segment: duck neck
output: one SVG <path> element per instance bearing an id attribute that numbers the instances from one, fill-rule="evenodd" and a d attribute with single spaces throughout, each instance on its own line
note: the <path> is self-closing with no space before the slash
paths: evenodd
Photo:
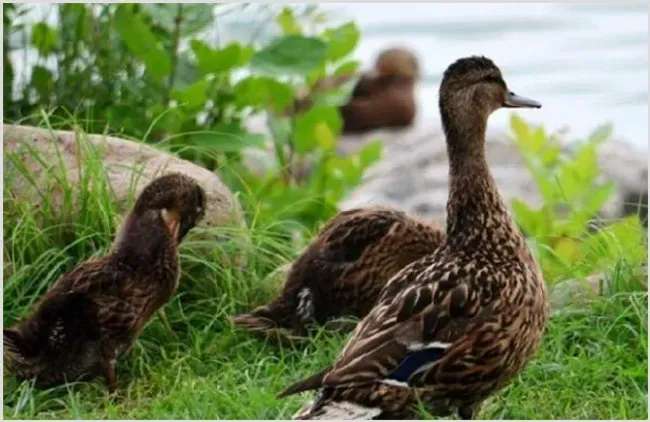
<path id="1" fill-rule="evenodd" d="M 448 113 L 443 113 L 443 122 L 445 129 L 449 162 L 449 194 L 447 206 L 447 238 L 448 244 L 464 248 L 473 247 L 477 249 L 484 249 L 487 243 L 494 242 L 502 244 L 519 237 L 518 236 L 488 166 L 485 148 L 485 141 L 487 118 L 475 115 L 470 124 L 458 125 L 453 124 Z"/>
<path id="2" fill-rule="evenodd" d="M 177 259 L 177 243 L 170 234 L 160 214 L 155 211 L 147 211 L 140 215 L 132 211 L 126 218 L 113 243 L 111 256 L 118 261 L 134 270 L 147 272 L 156 267 L 161 263 L 169 264 L 173 267 Z"/>

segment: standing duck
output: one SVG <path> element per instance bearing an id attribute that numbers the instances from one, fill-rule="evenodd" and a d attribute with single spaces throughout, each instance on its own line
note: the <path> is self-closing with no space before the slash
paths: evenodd
<path id="1" fill-rule="evenodd" d="M 193 179 L 179 173 L 172 173 L 153 180 L 140 194 L 117 236 L 108 255 L 82 263 L 56 280 L 24 321 L 3 330 L 5 367 L 20 379 L 36 379 L 41 386 L 46 387 L 88 376 L 105 375 L 110 394 L 116 390 L 116 361 L 129 350 L 152 315 L 164 305 L 176 291 L 179 279 L 179 243 L 204 215 L 205 192 Z"/>
<path id="2" fill-rule="evenodd" d="M 320 390 L 317 399 L 302 408 L 295 417 L 302 419 L 418 419 L 416 404 L 421 402 L 431 414 L 440 417 L 456 414 L 465 419 L 472 419 L 485 399 L 505 386 L 519 373 L 538 350 L 548 317 L 547 291 L 540 271 L 516 225 L 512 221 L 488 168 L 485 149 L 485 135 L 488 116 L 501 107 L 542 107 L 539 103 L 516 95 L 509 91 L 499 69 L 489 58 L 470 57 L 457 60 L 445 71 L 439 93 L 439 103 L 450 165 L 450 179 L 445 242 L 431 254 L 407 266 L 389 281 L 372 310 L 357 326 L 351 338 L 335 362 L 321 372 L 286 389 L 279 397 L 309 390 Z"/>
<path id="3" fill-rule="evenodd" d="M 378 207 L 366 209 L 355 209 L 342 212 L 327 223 L 316 237 L 292 265 L 281 295 L 269 304 L 258 307 L 248 314 L 238 315 L 233 322 L 268 340 L 280 343 L 300 343 L 299 336 L 305 334 L 309 325 L 332 323 L 333 319 L 348 316 L 362 318 L 370 311 L 387 281 L 406 265 L 430 253 L 441 244 L 444 238 L 444 230 L 436 225 L 419 221 L 400 211 Z"/>

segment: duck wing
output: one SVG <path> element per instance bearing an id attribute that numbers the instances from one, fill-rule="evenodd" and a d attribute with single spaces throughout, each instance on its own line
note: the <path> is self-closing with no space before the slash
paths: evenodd
<path id="1" fill-rule="evenodd" d="M 415 387 L 430 384 L 429 374 L 442 362 L 456 350 L 463 350 L 463 344 L 471 341 L 475 331 L 494 316 L 491 306 L 481 307 L 476 294 L 470 291 L 469 280 L 452 270 L 445 270 L 446 266 L 434 264 L 440 260 L 433 256 L 425 258 L 406 267 L 389 282 L 376 306 L 359 324 L 331 370 L 322 374 L 317 383 L 312 377 L 288 388 L 281 396 L 318 388 L 340 388 L 358 387 L 379 382 Z"/>
<path id="2" fill-rule="evenodd" d="M 355 209 L 341 212 L 325 226 L 321 231 L 318 249 L 322 258 L 330 262 L 337 262 L 346 263 L 358 260 L 368 246 L 375 245 L 383 238 L 388 235 L 395 224 L 406 218 L 406 215 L 398 211 L 375 209 L 366 210 L 362 209 Z"/>

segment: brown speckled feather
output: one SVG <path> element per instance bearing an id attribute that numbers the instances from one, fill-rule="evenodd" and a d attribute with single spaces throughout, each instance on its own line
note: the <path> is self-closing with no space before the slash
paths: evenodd
<path id="1" fill-rule="evenodd" d="M 107 379 L 109 391 L 115 390 L 115 361 L 129 350 L 152 315 L 164 305 L 177 290 L 179 275 L 179 260 L 178 245 L 183 236 L 204 216 L 205 194 L 194 180 L 181 174 L 172 173 L 154 180 L 144 189 L 117 236 L 110 253 L 104 257 L 86 261 L 60 277 L 38 302 L 33 311 L 26 319 L 12 327 L 4 329 L 4 360 L 8 370 L 23 379 L 36 378 L 43 387 L 103 373 Z"/>
<path id="2" fill-rule="evenodd" d="M 370 311 L 386 282 L 401 269 L 410 263 L 430 253 L 441 244 L 444 238 L 444 231 L 436 225 L 422 222 L 402 212 L 386 208 L 351 209 L 340 213 L 326 224 L 317 236 L 293 264 L 281 295 L 275 301 L 256 309 L 250 314 L 235 316 L 235 322 L 255 332 L 275 340 L 279 329 L 302 335 L 309 324 L 324 324 L 338 317 L 363 317 Z"/>
<path id="3" fill-rule="evenodd" d="M 372 310 L 357 326 L 351 338 L 332 367 L 313 377 L 290 386 L 280 396 L 316 389 L 320 390 L 317 399 L 303 407 L 296 416 L 301 419 L 364 418 L 416 419 L 415 405 L 420 400 L 432 414 L 443 417 L 455 413 L 464 418 L 473 418 L 483 400 L 503 387 L 524 368 L 539 347 L 548 316 L 546 288 L 539 269 L 528 249 L 523 237 L 510 217 L 487 166 L 484 148 L 485 130 L 489 114 L 504 104 L 537 104 L 508 92 L 497 67 L 486 58 L 460 59 L 446 70 L 440 92 L 440 105 L 450 162 L 450 182 L 446 239 L 433 253 L 408 265 L 389 280 Z"/>

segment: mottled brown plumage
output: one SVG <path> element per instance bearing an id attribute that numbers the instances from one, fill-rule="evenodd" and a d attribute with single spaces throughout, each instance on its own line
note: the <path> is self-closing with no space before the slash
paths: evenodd
<path id="1" fill-rule="evenodd" d="M 404 128 L 412 125 L 416 116 L 415 85 L 419 78 L 419 66 L 417 58 L 411 51 L 401 48 L 390 48 L 382 51 L 376 60 L 373 72 L 361 74 L 353 89 L 351 96 L 348 102 L 339 108 L 343 122 L 342 134 L 360 133 L 382 128 Z M 317 93 L 338 87 L 351 80 L 358 75 L 348 74 L 327 78 L 320 81 L 314 86 L 309 94 L 304 95 L 295 102 L 292 112 L 299 113 L 311 107 L 314 101 L 314 97 Z"/>
<path id="2" fill-rule="evenodd" d="M 39 385 L 50 386 L 85 377 L 105 375 L 110 392 L 114 392 L 116 380 L 115 369 L 117 359 L 128 351 L 154 313 L 168 301 L 177 289 L 179 277 L 179 243 L 204 215 L 205 192 L 193 179 L 178 173 L 173 173 L 155 179 L 143 190 L 116 237 L 111 252 L 104 257 L 84 262 L 59 278 L 43 296 L 28 317 L 14 326 L 4 329 L 4 362 L 7 369 L 21 379 L 36 378 Z"/>
<path id="3" fill-rule="evenodd" d="M 329 221 L 301 255 L 293 263 L 281 295 L 269 304 L 257 308 L 250 313 L 235 317 L 234 322 L 265 338 L 283 343 L 304 334 L 309 325 L 322 325 L 336 318 L 349 316 L 362 318 L 370 311 L 384 286 L 391 277 L 408 264 L 432 252 L 444 239 L 444 230 L 434 224 L 422 222 L 400 211 L 383 208 L 345 210 Z"/>
<path id="4" fill-rule="evenodd" d="M 419 399 L 433 415 L 442 417 L 456 413 L 463 418 L 473 418 L 482 402 L 520 373 L 539 347 L 548 315 L 547 293 L 540 271 L 519 231 L 509 215 L 488 168 L 485 151 L 485 133 L 489 114 L 501 107 L 540 107 L 537 103 L 509 92 L 499 70 L 490 59 L 482 57 L 459 59 L 446 70 L 440 89 L 440 107 L 450 163 L 450 187 L 447 211 L 446 241 L 430 255 L 409 265 L 388 282 L 374 308 L 357 326 L 352 337 L 332 367 L 285 390 L 280 396 L 316 389 L 321 390 L 316 400 L 302 408 L 296 416 L 304 419 L 365 418 L 417 419 L 415 404 Z"/>

